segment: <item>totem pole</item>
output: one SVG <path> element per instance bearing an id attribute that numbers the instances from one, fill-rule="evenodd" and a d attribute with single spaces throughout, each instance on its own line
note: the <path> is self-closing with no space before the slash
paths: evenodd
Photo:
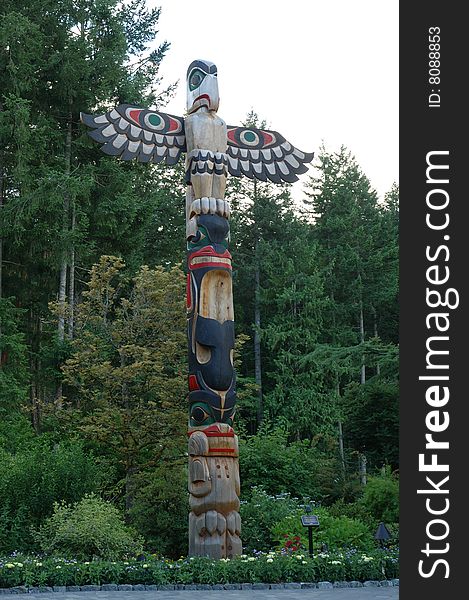
<path id="1" fill-rule="evenodd" d="M 236 400 L 236 379 L 233 363 L 234 341 L 234 320 L 231 255 L 228 250 L 230 205 L 224 198 L 227 173 L 276 183 L 296 181 L 314 156 L 296 149 L 277 132 L 254 128 L 228 126 L 217 114 L 219 99 L 216 65 L 208 61 L 195 59 L 187 70 L 187 116 L 183 118 L 129 105 L 121 105 L 100 116 L 81 114 L 82 122 L 93 129 L 88 135 L 101 144 L 105 153 L 126 160 L 157 163 L 165 160 L 166 165 L 174 165 L 186 152 L 186 184 L 187 294 L 189 374 L 189 485 L 190 500 L 189 531 L 189 556 L 230 557 L 241 554 L 239 503 L 240 486 L 238 458 L 238 441 L 233 429 Z"/>

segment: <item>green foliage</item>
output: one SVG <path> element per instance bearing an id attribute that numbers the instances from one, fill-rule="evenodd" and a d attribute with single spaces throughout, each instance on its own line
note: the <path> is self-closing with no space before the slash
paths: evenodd
<path id="1" fill-rule="evenodd" d="M 86 496 L 76 504 L 70 505 L 64 502 L 60 503 L 54 503 L 54 512 L 43 524 L 36 534 L 36 538 L 43 552 L 69 558 L 85 559 L 98 558 L 114 560 L 141 553 L 143 540 L 130 528 L 125 525 L 123 517 L 113 505 L 92 494 Z"/>
<path id="2" fill-rule="evenodd" d="M 19 324 L 23 311 L 15 307 L 12 299 L 0 298 L 0 448 L 10 451 L 23 447 L 33 436 L 33 431 L 31 425 L 28 421 L 24 408 L 27 400 L 28 373 L 27 368 L 27 347 L 24 334 L 19 330 Z"/>
<path id="3" fill-rule="evenodd" d="M 63 369 L 66 381 L 73 389 L 68 414 L 58 416 L 80 420 L 80 429 L 102 454 L 106 455 L 111 451 L 119 464 L 126 483 L 127 506 L 131 505 L 134 487 L 131 480 L 136 473 L 179 455 L 181 443 L 185 443 L 183 402 L 185 393 L 184 364 L 185 352 L 184 277 L 178 266 L 166 272 L 161 266 L 153 270 L 143 266 L 133 280 L 129 281 L 125 275 L 123 262 L 115 257 L 102 257 L 99 264 L 93 267 L 89 284 L 76 316 L 76 329 L 71 354 Z"/>
<path id="4" fill-rule="evenodd" d="M 264 488 L 267 493 L 272 494 L 286 493 L 299 497 L 314 497 L 321 500 L 326 495 L 333 475 L 333 461 L 315 445 L 306 440 L 289 442 L 287 432 L 279 427 L 271 427 L 266 421 L 256 435 L 240 440 L 240 470 L 243 487 L 249 493 L 256 485 Z"/>
<path id="5" fill-rule="evenodd" d="M 67 408 L 56 411 L 56 418 L 63 422 L 66 429 L 77 423 L 80 432 L 103 460 L 115 466 L 113 496 L 120 497 L 130 520 L 146 537 L 148 546 L 173 555 L 184 550 L 187 524 L 187 493 L 182 484 L 184 456 L 186 445 L 186 416 L 184 401 L 186 392 L 185 367 L 186 347 L 184 297 L 184 276 L 179 266 L 171 269 L 142 267 L 133 279 L 126 274 L 123 261 L 116 257 L 103 257 L 92 269 L 89 283 L 76 314 L 75 337 L 71 345 L 71 353 L 63 368 L 65 381 L 71 386 Z M 175 509 L 180 518 L 175 520 Z"/>
<path id="6" fill-rule="evenodd" d="M 83 288 L 81 275 L 104 253 L 122 253 L 136 272 L 144 256 L 154 265 L 160 258 L 151 253 L 151 221 L 157 207 L 168 202 L 168 194 L 160 193 L 161 169 L 110 160 L 104 156 L 88 137 L 80 123 L 80 112 L 105 110 L 117 103 L 164 104 L 175 87 L 160 88 L 159 66 L 170 45 L 165 40 L 155 46 L 160 10 L 148 8 L 143 0 L 124 2 L 113 0 L 60 2 L 32 0 L 5 1 L 0 6 L 0 77 L 2 84 L 0 103 L 0 189 L 2 212 L 0 235 L 3 253 L 0 287 L 7 296 L 15 296 L 24 312 L 19 322 L 28 344 L 32 413 L 35 430 L 41 430 L 41 404 L 60 394 L 61 373 L 59 368 L 67 350 L 61 335 L 57 344 L 57 320 L 51 316 L 47 305 L 61 295 L 56 285 L 65 278 L 67 299 L 59 301 L 68 310 L 66 332 L 73 338 L 72 293 L 77 300 Z M 173 195 L 182 188 L 173 184 Z"/>
<path id="7" fill-rule="evenodd" d="M 24 334 L 19 330 L 18 323 L 23 312 L 14 306 L 13 299 L 0 298 L 0 423 L 12 422 L 11 416 L 18 414 L 27 397 L 27 378 L 26 355 L 27 348 Z"/>
<path id="8" fill-rule="evenodd" d="M 170 466 L 162 465 L 149 472 L 141 473 L 136 480 L 136 492 L 134 500 L 129 516 L 134 527 L 144 536 L 146 549 L 154 553 L 174 558 L 186 555 L 188 548 L 188 520 L 187 516 L 189 511 L 187 488 L 187 464 L 184 456 Z"/>
<path id="9" fill-rule="evenodd" d="M 110 561 L 98 560 L 81 562 L 47 558 L 40 559 L 26 556 L 0 557 L 0 586 L 7 588 L 20 585 L 35 586 L 125 584 L 197 584 L 306 582 L 329 581 L 357 581 L 391 579 L 399 576 L 397 551 L 375 551 L 359 552 L 336 552 L 316 554 L 313 559 L 300 553 L 282 555 L 274 552 L 252 556 L 243 555 L 232 560 L 213 560 L 206 558 L 182 559 L 175 561 L 147 557 L 143 560 Z"/>
<path id="10" fill-rule="evenodd" d="M 250 499 L 241 501 L 240 512 L 242 523 L 242 538 L 244 547 L 247 552 L 258 551 L 268 551 L 275 545 L 275 541 L 272 535 L 272 528 L 281 520 L 295 511 L 298 512 L 300 504 L 298 499 L 292 497 L 287 493 L 275 495 L 269 494 L 260 487 L 254 486 L 250 491 Z"/>
<path id="11" fill-rule="evenodd" d="M 365 452 L 370 467 L 378 468 L 385 464 L 389 464 L 396 468 L 399 462 L 398 447 L 399 423 L 399 390 L 397 378 L 382 375 L 374 377 L 368 380 L 365 385 L 353 383 L 348 386 L 344 394 L 344 407 L 347 444 L 352 448 Z M 394 366 L 397 367 L 397 357 L 394 357 Z"/>
<path id="12" fill-rule="evenodd" d="M 399 522 L 399 485 L 398 481 L 394 476 L 385 476 L 369 477 L 363 493 L 363 496 L 360 502 L 376 521 L 376 524 L 381 521 L 390 525 Z"/>
<path id="13" fill-rule="evenodd" d="M 316 547 L 320 547 L 325 543 L 330 550 L 343 550 L 347 548 L 356 548 L 362 550 L 371 550 L 375 545 L 371 532 L 365 524 L 358 520 L 345 516 L 332 516 L 326 508 L 315 507 L 314 513 L 318 515 L 320 525 L 314 532 L 314 536 Z M 285 517 L 272 528 L 272 534 L 279 547 L 283 547 L 286 539 L 290 539 L 298 536 L 306 549 L 308 546 L 306 529 L 301 525 L 301 516 L 305 510 L 298 510 Z"/>
<path id="14" fill-rule="evenodd" d="M 51 445 L 44 440 L 34 443 L 15 454 L 10 454 L 0 449 L 0 551 L 5 552 L 22 549 L 36 549 L 30 527 L 38 528 L 43 520 L 52 513 L 54 502 L 58 501 L 73 502 L 79 500 L 86 493 L 97 489 L 103 476 L 91 455 L 84 452 L 82 442 L 67 442 Z"/>
<path id="15" fill-rule="evenodd" d="M 337 419 L 336 407 L 328 393 L 328 383 L 321 368 L 311 363 L 306 364 L 303 357 L 315 349 L 323 334 L 324 317 L 330 303 L 325 295 L 322 276 L 318 268 L 319 257 L 316 244 L 312 238 L 310 228 L 302 220 L 295 220 L 284 227 L 282 238 L 261 245 L 264 264 L 263 288 L 261 294 L 261 305 L 265 316 L 261 330 L 262 340 L 268 350 L 269 358 L 267 375 L 274 385 L 266 394 L 265 405 L 272 420 L 282 419 L 296 439 L 311 439 L 320 434 L 330 434 Z"/>
<path id="16" fill-rule="evenodd" d="M 370 532 L 374 532 L 376 528 L 376 521 L 375 519 L 361 501 L 361 498 L 353 502 L 347 502 L 341 497 L 328 507 L 328 511 L 331 516 L 338 517 L 349 517 L 360 521 L 365 524 Z"/>

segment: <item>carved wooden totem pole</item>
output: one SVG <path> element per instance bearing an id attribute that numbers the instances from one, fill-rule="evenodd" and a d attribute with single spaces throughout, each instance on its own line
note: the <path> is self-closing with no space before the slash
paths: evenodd
<path id="1" fill-rule="evenodd" d="M 224 197 L 227 173 L 276 183 L 296 181 L 314 156 L 296 149 L 277 132 L 252 128 L 227 126 L 217 114 L 219 99 L 216 65 L 209 61 L 197 60 L 191 63 L 187 72 L 187 116 L 183 118 L 128 105 L 121 105 L 103 115 L 81 115 L 83 123 L 92 128 L 89 136 L 101 143 L 104 152 L 124 160 L 136 159 L 141 162 L 176 164 L 182 153 L 186 153 L 186 184 L 187 292 L 189 377 L 189 487 L 191 511 L 189 517 L 189 556 L 231 557 L 241 553 L 239 502 L 240 487 L 238 457 L 238 440 L 232 427 L 236 408 L 236 378 L 233 366 L 234 336 L 234 320 L 231 255 L 228 250 L 230 206 Z"/>

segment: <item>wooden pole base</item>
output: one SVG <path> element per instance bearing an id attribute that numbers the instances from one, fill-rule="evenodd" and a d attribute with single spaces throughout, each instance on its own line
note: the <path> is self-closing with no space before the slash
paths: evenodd
<path id="1" fill-rule="evenodd" d="M 241 523 L 239 512 L 240 503 L 239 498 L 240 489 L 238 453 L 238 440 L 232 428 L 226 424 L 218 423 L 203 430 L 199 429 L 189 430 L 189 487 L 191 512 L 189 516 L 189 556 L 207 556 L 214 559 L 231 558 L 242 553 L 242 545 L 240 537 Z"/>

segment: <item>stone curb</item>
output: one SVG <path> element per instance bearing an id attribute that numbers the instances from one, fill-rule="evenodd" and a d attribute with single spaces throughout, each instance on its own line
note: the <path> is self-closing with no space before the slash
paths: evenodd
<path id="1" fill-rule="evenodd" d="M 146 591 L 193 590 L 246 590 L 281 589 L 322 589 L 368 587 L 386 587 L 399 586 L 399 578 L 390 580 L 361 582 L 357 581 L 349 581 L 329 582 L 325 581 L 317 582 L 287 583 L 279 584 L 270 583 L 212 584 L 169 584 L 165 585 L 123 584 L 104 584 L 100 586 L 95 585 L 73 586 L 33 587 L 18 586 L 10 588 L 0 588 L 0 595 L 15 594 L 29 594 L 75 592 L 118 591 Z"/>

